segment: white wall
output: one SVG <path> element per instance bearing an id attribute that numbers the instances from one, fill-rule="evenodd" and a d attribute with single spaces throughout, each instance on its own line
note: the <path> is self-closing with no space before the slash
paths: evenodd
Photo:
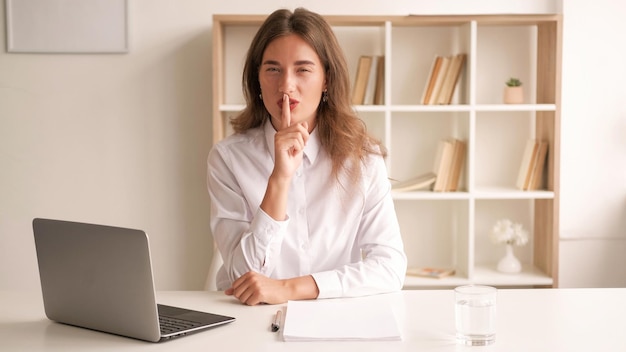
<path id="1" fill-rule="evenodd" d="M 124 55 L 29 55 L 0 53 L 0 249 L 0 287 L 39 287 L 31 224 L 32 217 L 50 217 L 146 229 L 151 238 L 157 287 L 161 289 L 199 289 L 203 285 L 211 254 L 211 241 L 208 228 L 209 202 L 205 189 L 206 157 L 211 144 L 210 86 L 211 9 L 207 1 L 186 2 L 142 0 L 131 2 L 131 53 Z M 0 28 L 4 48 L 4 6 Z"/>
<path id="2" fill-rule="evenodd" d="M 325 1 L 281 1 L 131 0 L 131 52 L 123 55 L 37 55 L 0 53 L 0 288 L 39 288 L 30 221 L 35 217 L 50 217 L 142 228 L 150 235 L 157 289 L 201 289 L 212 253 L 208 222 L 209 203 L 205 188 L 205 159 L 210 147 L 211 125 L 211 17 L 213 13 L 268 13 L 277 8 L 303 6 L 325 14 L 498 13 L 553 12 L 561 10 L 559 1 L 515 1 L 481 0 L 465 1 L 443 0 L 430 2 L 365 0 L 355 9 L 353 2 Z M 563 240 L 561 255 L 562 285 L 624 285 L 626 269 L 596 272 L 576 270 L 578 263 L 587 262 L 586 268 L 603 268 L 624 263 L 625 215 L 624 108 L 617 105 L 625 93 L 616 86 L 624 76 L 625 44 L 617 37 L 626 29 L 612 0 L 596 0 L 590 8 L 584 0 L 568 0 L 565 12 L 562 173 L 561 225 Z M 591 238 L 597 245 L 585 252 L 585 241 L 569 241 L 574 237 Z M 0 9 L 0 36 L 5 46 L 4 8 Z M 594 18 L 574 19 L 594 13 Z M 609 30 L 607 18 L 615 20 Z"/>
<path id="3" fill-rule="evenodd" d="M 622 86 L 626 76 L 626 42 L 622 36 L 626 31 L 626 8 L 623 3 L 610 0 L 587 1 L 581 0 L 563 0 L 564 26 L 562 103 L 561 222 L 560 265 L 561 287 L 593 286 L 626 286 L 626 89 Z"/>

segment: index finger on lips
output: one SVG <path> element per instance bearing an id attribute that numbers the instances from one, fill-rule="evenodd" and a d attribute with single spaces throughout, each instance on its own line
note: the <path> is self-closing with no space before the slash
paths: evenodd
<path id="1" fill-rule="evenodd" d="M 289 105 L 289 96 L 286 94 L 283 95 L 282 110 L 282 118 L 281 120 L 283 129 L 289 127 L 291 123 L 291 117 Z"/>

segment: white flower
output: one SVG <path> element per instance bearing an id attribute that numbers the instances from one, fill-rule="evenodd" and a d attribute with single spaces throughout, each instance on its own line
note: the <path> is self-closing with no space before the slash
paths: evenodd
<path id="1" fill-rule="evenodd" d="M 499 244 L 510 244 L 514 245 L 519 246 L 525 245 L 528 241 L 528 233 L 523 229 L 522 225 L 518 223 L 514 223 L 508 219 L 500 219 L 493 227 L 491 233 L 491 238 L 494 243 Z"/>

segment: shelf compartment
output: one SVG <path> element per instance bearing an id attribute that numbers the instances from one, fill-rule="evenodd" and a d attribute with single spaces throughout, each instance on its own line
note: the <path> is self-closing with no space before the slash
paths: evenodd
<path id="1" fill-rule="evenodd" d="M 401 228 L 405 249 L 410 254 L 408 263 L 408 267 L 454 267 L 456 260 L 455 248 L 458 241 L 458 236 L 464 236 L 467 231 L 468 218 L 466 201 L 443 202 L 439 201 L 426 201 L 412 202 L 396 201 L 395 205 Z M 450 220 L 452 215 L 455 220 Z"/>
<path id="2" fill-rule="evenodd" d="M 479 23 L 477 27 L 476 79 L 476 103 L 481 104 L 499 104 L 503 102 L 503 91 L 505 87 L 505 83 L 510 77 L 521 79 L 524 92 L 524 102 L 534 104 L 537 88 L 536 74 L 537 70 L 537 25 L 513 25 L 501 26 L 483 25 Z"/>
<path id="3" fill-rule="evenodd" d="M 463 53 L 467 54 L 469 59 L 470 35 L 470 23 L 459 23 L 446 26 L 438 25 L 424 25 L 411 27 L 407 26 L 396 26 L 392 28 L 391 39 L 391 46 L 393 53 L 391 65 L 393 69 L 391 73 L 391 81 L 393 94 L 391 98 L 391 105 L 419 105 L 428 80 L 434 58 L 438 55 L 447 56 Z M 467 69 L 469 66 L 466 62 L 453 96 L 452 104 L 468 103 Z"/>
<path id="4" fill-rule="evenodd" d="M 474 243 L 474 263 L 496 263 L 501 259 L 505 252 L 505 245 L 493 243 L 490 236 L 492 229 L 496 222 L 502 219 L 508 219 L 515 223 L 519 223 L 528 233 L 528 243 L 523 246 L 517 246 L 514 248 L 515 256 L 519 259 L 522 264 L 528 265 L 533 263 L 534 259 L 533 255 L 534 239 L 534 229 L 533 225 L 534 217 L 534 200 L 516 199 L 512 200 L 491 199 L 487 200 L 479 200 L 475 201 Z"/>
<path id="5" fill-rule="evenodd" d="M 467 263 L 469 223 L 469 200 L 425 200 L 421 201 L 409 200 L 396 200 L 395 205 L 406 252 L 408 260 L 408 267 L 430 267 L 455 268 L 457 276 L 467 275 L 468 270 Z"/>
<path id="6" fill-rule="evenodd" d="M 492 187 L 515 188 L 527 140 L 534 137 L 535 113 L 530 111 L 491 111 L 476 113 L 475 155 L 473 169 L 475 173 L 475 188 Z"/>
<path id="7" fill-rule="evenodd" d="M 227 77 L 234 77 L 238 79 L 229 79 L 223 80 L 223 91 L 222 104 L 238 104 L 243 105 L 245 102 L 242 93 L 241 81 L 247 50 L 259 26 L 255 25 L 240 25 L 238 26 L 228 26 L 224 29 L 224 35 L 230 39 L 225 43 L 222 49 L 220 58 L 223 66 L 223 74 Z"/>
<path id="8" fill-rule="evenodd" d="M 390 165 L 389 176 L 394 179 L 403 180 L 422 174 L 433 171 L 439 143 L 442 139 L 457 138 L 467 142 L 469 138 L 469 113 L 461 112 L 422 112 L 418 113 L 408 112 L 392 113 L 390 126 L 393 137 L 387 147 L 390 152 L 390 156 L 387 161 Z M 465 190 L 465 178 L 462 174 L 459 189 Z M 467 165 L 467 160 L 462 171 L 465 172 Z M 428 128 L 421 127 L 428 126 Z"/>
<path id="9" fill-rule="evenodd" d="M 363 25 L 349 27 L 343 26 L 333 26 L 333 30 L 344 53 L 349 72 L 351 89 L 354 89 L 359 60 L 361 56 L 385 56 L 385 50 L 386 40 L 384 23 L 380 22 L 365 26 Z M 364 105 L 368 107 L 374 107 L 377 105 Z M 367 82 L 369 86 L 373 82 Z"/>

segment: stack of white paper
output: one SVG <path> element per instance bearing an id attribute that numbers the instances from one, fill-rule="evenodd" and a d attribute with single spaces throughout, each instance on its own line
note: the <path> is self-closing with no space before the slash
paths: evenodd
<path id="1" fill-rule="evenodd" d="M 284 341 L 303 341 L 326 340 L 330 341 L 353 340 L 381 340 L 386 341 L 401 340 L 401 333 L 390 303 L 369 297 L 361 297 L 357 298 L 348 298 L 302 301 L 288 301 L 283 334 Z"/>

